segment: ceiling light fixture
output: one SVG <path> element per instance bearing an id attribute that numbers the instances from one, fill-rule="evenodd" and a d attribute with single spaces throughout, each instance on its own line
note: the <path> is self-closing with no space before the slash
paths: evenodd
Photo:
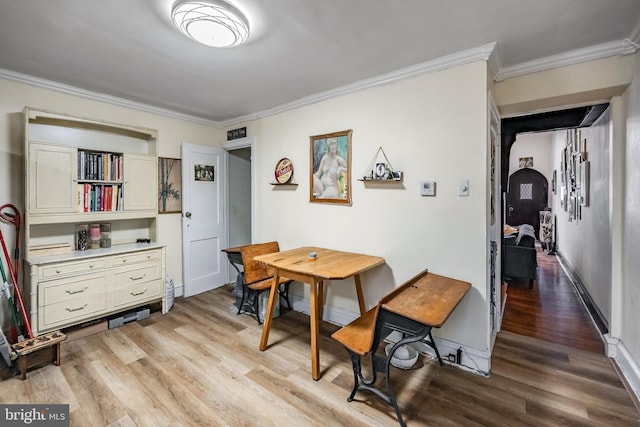
<path id="1" fill-rule="evenodd" d="M 223 1 L 212 0 L 194 1 L 179 0 L 174 5 L 172 11 L 172 19 L 175 26 L 183 33 L 192 39 L 206 45 L 214 47 L 230 47 L 239 45 L 246 41 L 249 35 L 249 27 L 246 18 L 238 9 Z"/>

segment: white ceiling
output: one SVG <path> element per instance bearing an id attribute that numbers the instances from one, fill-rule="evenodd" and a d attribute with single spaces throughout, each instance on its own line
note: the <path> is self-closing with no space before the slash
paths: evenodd
<path id="1" fill-rule="evenodd" d="M 0 76 L 12 78 L 92 96 L 96 96 L 186 116 L 195 120 L 224 125 L 307 99 L 313 99 L 409 67 L 414 67 L 454 53 L 476 48 L 496 42 L 497 74 L 509 76 L 558 63 L 556 55 L 578 50 L 572 57 L 576 60 L 636 51 L 640 42 L 640 0 L 258 0 L 229 0 L 248 16 L 252 32 L 247 44 L 236 48 L 216 49 L 197 44 L 175 30 L 170 19 L 171 0 L 0 0 Z"/>

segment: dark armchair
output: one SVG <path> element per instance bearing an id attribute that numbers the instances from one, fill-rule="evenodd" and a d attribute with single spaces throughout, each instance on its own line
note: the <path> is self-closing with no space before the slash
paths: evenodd
<path id="1" fill-rule="evenodd" d="M 529 280 L 529 288 L 533 288 L 533 283 L 537 276 L 537 252 L 535 246 L 535 232 L 532 226 L 526 224 L 519 227 L 518 233 L 506 236 L 504 236 L 503 257 L 502 267 L 504 280 L 517 279 Z"/>

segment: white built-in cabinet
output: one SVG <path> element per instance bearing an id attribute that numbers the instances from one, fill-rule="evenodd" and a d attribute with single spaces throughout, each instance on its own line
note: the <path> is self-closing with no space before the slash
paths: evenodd
<path id="1" fill-rule="evenodd" d="M 153 302 L 162 301 L 164 297 L 165 249 L 156 239 L 158 184 L 155 130 L 66 115 L 27 107 L 24 112 L 25 122 L 25 250 L 24 275 L 25 301 L 34 335 L 83 323 Z M 111 246 L 77 251 L 77 231 L 81 224 L 106 224 L 111 227 Z M 138 239 L 148 239 L 149 243 L 137 243 Z"/>

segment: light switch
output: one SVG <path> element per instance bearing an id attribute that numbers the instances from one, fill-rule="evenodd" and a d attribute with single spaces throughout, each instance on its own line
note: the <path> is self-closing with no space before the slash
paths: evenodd
<path id="1" fill-rule="evenodd" d="M 459 196 L 469 196 L 469 183 L 468 179 L 461 179 L 459 182 Z"/>

